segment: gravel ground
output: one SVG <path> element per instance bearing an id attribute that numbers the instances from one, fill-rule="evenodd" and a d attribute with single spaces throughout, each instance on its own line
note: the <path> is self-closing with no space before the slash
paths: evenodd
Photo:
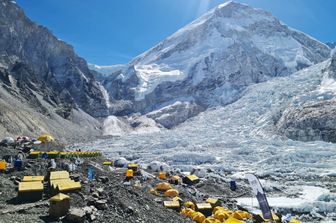
<path id="1" fill-rule="evenodd" d="M 83 208 L 95 202 L 94 196 L 99 195 L 95 200 L 106 200 L 106 206 L 101 210 L 94 211 L 95 222 L 112 222 L 116 223 L 127 222 L 175 222 L 193 222 L 181 216 L 178 212 L 164 208 L 161 201 L 170 200 L 162 196 L 157 196 L 153 195 L 148 192 L 149 188 L 154 187 L 160 180 L 151 173 L 142 170 L 142 175 L 136 176 L 130 181 L 130 185 L 125 185 L 124 173 L 126 169 L 120 168 L 112 168 L 102 165 L 105 158 L 101 157 L 97 158 L 89 158 L 83 159 L 84 162 L 70 175 L 81 180 L 82 190 L 68 194 L 71 198 L 71 207 Z M 68 222 L 64 219 L 56 220 L 49 218 L 48 214 L 50 194 L 45 193 L 42 201 L 31 203 L 19 203 L 16 198 L 17 194 L 17 182 L 25 175 L 32 175 L 47 174 L 48 160 L 38 159 L 27 160 L 28 168 L 22 171 L 18 171 L 8 174 L 0 173 L 0 222 Z M 180 196 L 184 201 L 191 200 L 199 202 L 207 198 L 208 195 L 227 194 L 221 198 L 229 205 L 235 205 L 234 200 L 228 198 L 229 190 L 228 186 L 222 186 L 214 181 L 208 180 L 204 180 L 195 187 L 191 187 L 184 185 L 174 186 L 180 191 Z M 0 156 L 10 154 L 15 155 L 16 151 L 14 149 L 0 147 Z M 91 183 L 87 181 L 87 169 L 90 165 L 94 170 L 94 179 Z M 70 162 L 70 160 L 64 159 L 59 159 L 56 166 L 61 168 L 62 164 Z M 245 187 L 232 194 L 235 196 L 245 190 Z M 108 182 L 103 182 L 100 177 L 108 177 Z M 90 217 L 88 214 L 85 222 L 90 222 Z"/>

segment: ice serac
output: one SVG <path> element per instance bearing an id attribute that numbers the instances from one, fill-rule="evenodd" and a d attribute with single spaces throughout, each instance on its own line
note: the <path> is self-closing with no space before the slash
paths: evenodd
<path id="1" fill-rule="evenodd" d="M 105 87 L 118 106 L 114 111 L 116 114 L 138 112 L 146 113 L 169 106 L 178 101 L 184 102 L 187 97 L 190 103 L 201 107 L 200 111 L 214 105 L 225 105 L 238 99 L 247 85 L 266 81 L 274 77 L 288 75 L 298 70 L 325 60 L 330 54 L 329 47 L 302 33 L 288 27 L 267 12 L 234 2 L 228 2 L 215 8 L 185 27 L 181 29 L 151 49 L 138 56 L 124 68 L 108 79 L 102 80 Z M 121 106 L 117 101 L 122 101 L 125 107 Z M 184 119 L 177 119 L 177 124 Z M 164 109 L 168 112 L 173 109 Z"/>
<path id="2" fill-rule="evenodd" d="M 95 129 L 98 123 L 93 117 L 108 116 L 107 104 L 98 82 L 94 79 L 93 74 L 89 69 L 85 60 L 77 56 L 71 46 L 58 39 L 46 28 L 36 24 L 26 17 L 18 5 L 8 0 L 0 0 L 0 92 L 1 98 L 0 103 L 5 104 L 0 109 L 2 120 L 0 128 L 0 134 L 19 134 L 34 132 L 53 132 L 63 135 L 67 134 L 62 126 L 70 126 L 74 121 L 83 124 L 78 132 L 85 129 Z M 10 115 L 13 109 L 17 109 L 16 115 Z M 22 123 L 16 127 L 12 123 Z M 33 121 L 21 121 L 26 118 Z M 56 128 L 54 121 L 58 123 Z"/>

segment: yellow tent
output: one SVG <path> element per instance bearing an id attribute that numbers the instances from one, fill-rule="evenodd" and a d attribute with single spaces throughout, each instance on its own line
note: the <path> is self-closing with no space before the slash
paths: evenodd
<path id="1" fill-rule="evenodd" d="M 69 202 L 70 197 L 64 194 L 60 193 L 55 196 L 51 198 L 50 199 L 49 215 L 58 218 L 64 216 L 67 214 L 70 208 L 70 200 Z"/>
<path id="2" fill-rule="evenodd" d="M 52 135 L 45 134 L 38 137 L 39 142 L 40 141 L 43 142 L 51 142 L 56 140 L 51 136 Z"/>
<path id="3" fill-rule="evenodd" d="M 223 222 L 228 223 L 244 223 L 244 222 L 237 219 L 233 217 L 229 217 L 228 219 Z"/>

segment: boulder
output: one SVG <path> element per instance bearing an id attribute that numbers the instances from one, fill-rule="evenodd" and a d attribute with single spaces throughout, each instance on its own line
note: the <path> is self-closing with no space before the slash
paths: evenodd
<path id="1" fill-rule="evenodd" d="M 94 205 L 95 205 L 95 207 L 99 210 L 104 210 L 108 208 L 107 204 L 107 200 L 97 200 Z"/>
<path id="2" fill-rule="evenodd" d="M 110 179 L 106 176 L 100 176 L 99 179 L 102 183 L 107 183 L 109 180 Z"/>
<path id="3" fill-rule="evenodd" d="M 9 146 L 14 144 L 15 142 L 15 140 L 11 137 L 7 137 L 3 139 L 0 143 L 0 145 L 2 145 Z"/>
<path id="4" fill-rule="evenodd" d="M 75 223 L 84 223 L 85 220 L 85 216 L 86 214 L 84 210 L 77 208 L 72 208 L 67 215 L 66 218 L 67 221 Z"/>

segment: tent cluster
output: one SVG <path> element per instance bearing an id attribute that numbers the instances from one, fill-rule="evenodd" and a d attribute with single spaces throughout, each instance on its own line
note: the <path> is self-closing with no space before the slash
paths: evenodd
<path id="1" fill-rule="evenodd" d="M 2 146 L 6 146 L 29 145 L 33 145 L 33 144 L 37 145 L 43 143 L 54 142 L 55 140 L 56 139 L 52 136 L 48 134 L 44 134 L 37 137 L 38 138 L 33 138 L 26 136 L 19 136 L 15 139 L 11 137 L 6 137 L 0 141 L 0 145 Z"/>
<path id="2" fill-rule="evenodd" d="M 60 193 L 64 193 L 76 191 L 81 189 L 81 185 L 80 182 L 76 182 L 70 178 L 69 172 L 65 171 L 52 171 L 46 176 L 24 176 L 18 186 L 18 201 L 33 201 L 42 200 L 44 192 L 47 194 L 54 195 Z M 47 181 L 44 180 L 47 179 Z"/>
<path id="3" fill-rule="evenodd" d="M 200 202 L 188 201 L 184 201 L 180 196 L 180 192 L 172 185 L 180 185 L 192 187 L 200 182 L 200 179 L 195 175 L 180 176 L 176 175 L 169 176 L 166 172 L 161 171 L 158 175 L 158 179 L 161 180 L 154 188 L 150 188 L 148 192 L 154 195 L 169 198 L 169 200 L 163 201 L 164 208 L 171 209 L 179 212 L 183 216 L 189 218 L 195 222 L 200 223 L 232 223 L 257 222 L 257 223 L 268 222 L 261 214 L 257 215 L 244 210 L 232 210 L 222 205 L 220 199 L 210 197 L 204 201 Z M 273 222 L 281 222 L 281 218 L 273 213 Z M 300 223 L 297 219 L 292 219 L 290 223 Z"/>
<path id="4" fill-rule="evenodd" d="M 87 158 L 98 157 L 102 155 L 102 153 L 98 151 L 70 151 L 66 152 L 60 151 L 51 151 L 47 152 L 39 151 L 31 151 L 28 156 L 29 159 L 46 158 L 56 159 L 57 158 L 67 158 L 76 157 Z"/>
<path id="5" fill-rule="evenodd" d="M 27 155 L 31 153 L 31 157 L 38 157 L 40 153 L 38 152 L 33 152 L 33 150 L 41 146 L 45 146 L 46 145 L 45 143 L 53 142 L 55 140 L 51 135 L 45 134 L 43 135 L 42 135 L 37 138 L 32 138 L 25 136 L 20 136 L 15 139 L 8 137 L 4 138 L 0 143 L 0 146 L 10 147 L 14 148 L 14 150 L 18 153 L 15 155 L 6 155 L 6 154 L 2 156 L 2 160 L 0 160 L 0 171 L 9 172 L 13 171 L 14 170 L 20 170 L 24 168 L 24 161 Z M 48 145 L 53 145 L 51 144 L 46 144 Z"/>

